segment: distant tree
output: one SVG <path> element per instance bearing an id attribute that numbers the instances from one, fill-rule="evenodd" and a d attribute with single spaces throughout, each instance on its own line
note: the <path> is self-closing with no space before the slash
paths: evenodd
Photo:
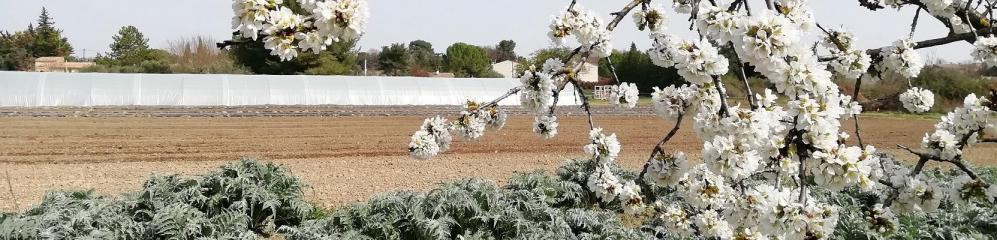
<path id="1" fill-rule="evenodd" d="M 513 40 L 502 40 L 496 47 L 495 51 L 496 55 L 494 61 L 499 62 L 509 60 L 516 60 L 517 56 L 515 52 L 516 44 Z"/>
<path id="2" fill-rule="evenodd" d="M 135 26 L 126 26 L 121 28 L 117 34 L 111 38 L 114 40 L 110 46 L 111 51 L 108 56 L 109 57 L 117 61 L 118 64 L 123 65 L 134 65 L 146 60 L 152 55 L 149 51 L 148 40 Z"/>
<path id="3" fill-rule="evenodd" d="M 62 37 L 61 30 L 54 28 L 54 22 L 47 11 L 44 7 L 37 21 L 38 27 L 30 23 L 26 30 L 11 33 L 6 31 L 0 33 L 0 70 L 31 70 L 34 66 L 34 59 L 40 57 L 47 57 L 56 56 L 67 57 L 72 54 L 73 49 L 66 38 Z"/>
<path id="4" fill-rule="evenodd" d="M 50 16 L 46 8 L 43 8 L 38 20 L 38 27 L 32 31 L 31 27 L 29 27 L 29 33 L 33 32 L 34 36 L 34 44 L 29 49 L 34 57 L 62 56 L 65 57 L 71 55 L 73 52 L 73 48 L 69 43 L 68 39 L 62 36 L 62 31 L 54 27 L 55 23 Z"/>
<path id="5" fill-rule="evenodd" d="M 459 77 L 496 77 L 498 74 L 491 70 L 491 62 L 487 52 L 484 48 L 479 47 L 463 43 L 456 43 L 448 47 L 445 58 L 447 69 Z"/>
<path id="6" fill-rule="evenodd" d="M 409 43 L 408 49 L 412 60 L 411 63 L 412 70 L 431 71 L 435 71 L 440 69 L 442 64 L 442 58 L 435 51 L 431 43 L 423 40 L 416 40 Z"/>
<path id="7" fill-rule="evenodd" d="M 406 75 L 409 70 L 409 53 L 404 44 L 396 43 L 389 46 L 383 47 L 378 58 L 380 65 L 380 69 L 385 75 L 396 76 Z"/>
<path id="8" fill-rule="evenodd" d="M 6 32 L 0 32 L 0 70 L 6 70 L 10 71 L 15 70 L 19 70 L 23 71 L 32 69 L 33 65 L 33 57 L 30 48 L 34 41 L 34 35 L 27 31 L 20 31 L 13 34 Z"/>
<path id="9" fill-rule="evenodd" d="M 627 52 L 614 51 L 609 58 L 609 61 L 600 61 L 599 68 L 599 73 L 600 77 L 609 78 L 613 77 L 612 70 L 609 63 L 611 61 L 621 82 L 629 82 L 637 84 L 642 95 L 646 95 L 651 93 L 653 87 L 665 87 L 671 85 L 680 84 L 684 82 L 674 68 L 663 68 L 653 64 L 647 53 L 638 49 L 635 44 L 631 44 L 630 48 Z"/>
<path id="10" fill-rule="evenodd" d="M 289 61 L 281 61 L 278 57 L 270 55 L 270 50 L 265 49 L 262 41 L 243 38 L 236 35 L 229 51 L 238 64 L 245 66 L 253 73 L 258 74 L 283 75 L 303 74 L 322 75 L 345 75 L 352 74 L 357 71 L 357 59 L 356 40 L 342 41 L 334 43 L 319 54 L 309 52 L 299 54 L 299 57 Z"/>
<path id="11" fill-rule="evenodd" d="M 524 71 L 532 66 L 537 68 L 542 67 L 543 63 L 549 59 L 563 59 L 567 58 L 570 54 L 571 50 L 564 48 L 547 48 L 538 50 L 532 54 L 530 58 L 520 58 L 517 60 L 517 64 L 515 72 L 517 76 L 523 73 Z"/>

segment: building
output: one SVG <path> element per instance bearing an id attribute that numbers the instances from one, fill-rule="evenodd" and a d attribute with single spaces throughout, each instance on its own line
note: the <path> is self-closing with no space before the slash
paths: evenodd
<path id="1" fill-rule="evenodd" d="M 35 63 L 34 72 L 59 72 L 72 73 L 79 72 L 80 70 L 96 65 L 92 62 L 67 62 L 64 57 L 42 57 L 35 59 Z"/>
<path id="2" fill-rule="evenodd" d="M 594 83 L 599 82 L 598 65 L 586 61 L 581 69 L 577 74 L 578 79 L 582 82 L 590 83 Z"/>
<path id="3" fill-rule="evenodd" d="M 516 62 L 509 60 L 504 61 L 492 64 L 492 70 L 498 73 L 505 78 L 514 78 L 519 77 L 515 75 L 515 71 L 517 64 Z"/>
<path id="4" fill-rule="evenodd" d="M 589 62 L 585 62 L 581 70 L 577 75 L 579 79 L 583 82 L 588 82 L 593 83 L 599 81 L 598 70 L 598 66 L 595 64 Z M 502 62 L 492 64 L 492 70 L 498 73 L 505 78 L 515 78 L 519 77 L 515 72 L 517 65 L 514 61 L 507 60 Z"/>

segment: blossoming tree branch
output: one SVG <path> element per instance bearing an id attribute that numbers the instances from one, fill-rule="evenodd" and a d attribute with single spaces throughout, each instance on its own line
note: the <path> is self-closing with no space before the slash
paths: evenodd
<path id="1" fill-rule="evenodd" d="M 862 83 L 887 78 L 916 78 L 925 63 L 915 50 L 962 41 L 973 43 L 973 58 L 989 67 L 997 66 L 997 37 L 993 37 L 995 3 L 990 0 L 858 0 L 858 4 L 874 11 L 916 11 L 910 35 L 898 36 L 893 45 L 875 49 L 855 49 L 856 36 L 844 29 L 818 24 L 806 0 L 634 0 L 606 16 L 587 10 L 575 0 L 550 20 L 548 36 L 555 45 L 576 45 L 566 59 L 553 59 L 529 69 L 520 77 L 521 85 L 489 102 L 466 101 L 460 114 L 451 120 L 439 116 L 428 118 L 412 136 L 409 151 L 414 158 L 429 159 L 452 148 L 453 134 L 470 141 L 481 139 L 488 130 L 502 129 L 508 115 L 497 105 L 501 100 L 518 95 L 521 105 L 534 115 L 533 132 L 547 139 L 558 134 L 557 102 L 569 83 L 577 92 L 588 118 L 589 143 L 582 148 L 588 158 L 568 161 L 585 167 L 572 174 L 598 208 L 617 209 L 628 215 L 652 215 L 659 227 L 673 236 L 731 239 L 829 239 L 838 223 L 840 206 L 814 193 L 849 189 L 883 194 L 863 208 L 866 231 L 884 236 L 896 233 L 899 214 L 931 214 L 945 201 L 953 205 L 995 207 L 997 186 L 980 179 L 963 155 L 965 149 L 980 142 L 987 130 L 994 127 L 989 121 L 993 99 L 974 95 L 966 96 L 962 106 L 944 116 L 932 131 L 925 133 L 919 150 L 897 145 L 919 159 L 912 167 L 896 161 L 862 142 L 858 119 L 863 107 L 855 100 Z M 648 52 L 657 66 L 675 68 L 688 84 L 656 89 L 651 94 L 656 115 L 676 122 L 673 128 L 657 143 L 637 176 L 622 176 L 615 161 L 622 148 L 615 135 L 597 126 L 577 76 L 586 58 L 607 58 L 612 50 L 611 36 L 620 22 L 629 18 L 654 42 Z M 360 36 L 367 14 L 364 0 L 305 0 L 290 4 L 277 0 L 236 0 L 233 27 L 246 38 L 262 38 L 267 49 L 284 61 L 296 57 L 299 51 L 318 51 L 335 41 Z M 688 160 L 684 153 L 666 149 L 685 118 L 692 118 L 695 133 L 704 140 L 701 161 Z M 721 77 L 732 74 L 747 86 L 749 74 L 763 76 L 769 87 L 760 93 L 746 92 L 746 106 L 732 104 Z M 932 91 L 908 82 L 909 88 L 898 96 L 905 109 L 913 113 L 924 113 L 935 103 Z M 948 35 L 930 39 L 912 39 L 917 20 L 925 14 L 939 21 L 951 31 Z M 682 39 L 666 28 L 665 4 L 685 16 L 698 39 Z M 639 103 L 637 85 L 623 82 L 611 92 L 611 103 L 621 108 L 633 108 Z M 928 161 L 947 164 L 962 173 L 954 182 L 940 183 L 924 175 L 923 170 Z M 852 120 L 859 146 L 845 144 L 851 134 L 842 131 L 841 122 Z M 855 81 L 855 91 L 850 94 L 841 92 L 833 79 Z M 807 36 L 817 36 L 818 42 L 806 42 Z"/>

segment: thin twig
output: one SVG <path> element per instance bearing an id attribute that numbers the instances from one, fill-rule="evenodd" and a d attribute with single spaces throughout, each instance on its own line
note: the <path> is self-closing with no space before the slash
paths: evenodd
<path id="1" fill-rule="evenodd" d="M 20 207 L 15 194 L 12 188 L 12 182 L 10 178 L 9 170 L 5 169 L 5 176 L 8 187 L 8 191 L 10 196 L 11 201 L 14 203 L 15 211 L 20 209 Z"/>
<path id="2" fill-rule="evenodd" d="M 719 95 L 720 100 L 721 108 L 719 111 L 719 116 L 724 117 L 725 117 L 729 116 L 728 107 L 726 100 L 726 94 L 723 90 L 722 84 L 719 76 L 713 76 L 713 81 L 716 89 Z"/>
<path id="3" fill-rule="evenodd" d="M 855 114 L 853 117 L 855 129 L 855 134 L 857 139 L 860 146 L 865 147 L 861 135 L 859 120 L 859 114 Z M 862 83 L 863 76 L 859 76 L 856 80 L 852 97 L 852 100 L 861 105 L 858 100 Z"/>
<path id="4" fill-rule="evenodd" d="M 651 162 L 660 154 L 664 154 L 663 146 L 676 134 L 679 129 L 684 118 L 684 114 L 680 113 L 673 128 L 658 142 L 652 150 L 650 156 L 643 166 L 641 171 L 637 178 L 636 183 L 643 189 L 641 194 L 649 198 L 649 202 L 654 202 L 656 197 L 653 193 L 651 187 L 645 180 L 645 176 L 648 168 Z"/>
<path id="5" fill-rule="evenodd" d="M 921 11 L 922 11 L 923 7 L 919 6 L 916 11 L 915 15 L 911 24 L 909 36 L 909 38 L 913 38 Z"/>

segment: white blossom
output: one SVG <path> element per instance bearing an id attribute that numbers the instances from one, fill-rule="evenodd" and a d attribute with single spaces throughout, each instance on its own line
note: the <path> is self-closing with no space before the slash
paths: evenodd
<path id="1" fill-rule="evenodd" d="M 619 143 L 615 134 L 605 135 L 602 128 L 595 128 L 590 131 L 589 136 L 590 143 L 583 148 L 586 154 L 595 158 L 599 162 L 604 164 L 606 163 L 610 163 L 615 160 L 621 150 L 621 146 Z"/>
<path id="2" fill-rule="evenodd" d="M 665 227 L 671 232 L 679 236 L 690 237 L 696 231 L 693 228 L 692 220 L 687 212 L 681 207 L 675 204 L 671 204 L 660 210 L 660 217 L 665 223 Z M 657 204 L 661 204 L 659 201 Z"/>
<path id="3" fill-rule="evenodd" d="M 521 84 L 521 89 L 519 93 L 520 101 L 522 107 L 536 114 L 544 114 L 549 112 L 554 100 L 555 82 L 552 75 L 546 72 L 526 70 L 520 78 Z M 549 65 L 545 64 L 545 68 Z"/>
<path id="4" fill-rule="evenodd" d="M 988 194 L 987 183 L 979 179 L 973 179 L 967 175 L 960 175 L 951 183 L 950 192 L 948 195 L 950 200 L 955 204 L 960 205 L 965 205 L 971 202 L 980 202 L 987 203 L 993 201 Z"/>
<path id="5" fill-rule="evenodd" d="M 737 180 L 749 177 L 753 173 L 759 168 L 761 158 L 758 153 L 749 146 L 743 139 L 730 136 L 715 136 L 712 140 L 704 142 L 703 153 L 703 160 L 712 172 Z"/>
<path id="6" fill-rule="evenodd" d="M 914 50 L 914 43 L 906 39 L 902 39 L 894 42 L 892 46 L 881 49 L 883 58 L 881 65 L 883 71 L 888 71 L 899 74 L 901 76 L 908 78 L 917 77 L 924 65 L 923 61 L 919 53 Z"/>
<path id="7" fill-rule="evenodd" d="M 733 236 L 733 231 L 729 223 L 725 221 L 723 217 L 715 211 L 711 210 L 706 210 L 695 216 L 695 225 L 700 230 L 702 235 L 709 238 L 729 239 Z"/>
<path id="8" fill-rule="evenodd" d="M 862 50 L 854 50 L 847 52 L 841 52 L 833 54 L 834 59 L 830 61 L 829 65 L 838 75 L 848 79 L 856 79 L 865 74 L 871 65 L 872 58 Z"/>
<path id="9" fill-rule="evenodd" d="M 616 176 L 610 171 L 609 166 L 602 164 L 596 168 L 594 172 L 589 176 L 587 185 L 588 189 L 594 193 L 599 200 L 605 203 L 611 202 L 616 199 L 623 189 L 623 186 L 620 182 L 617 176 Z"/>
<path id="10" fill-rule="evenodd" d="M 609 98 L 613 104 L 619 107 L 624 108 L 634 108 L 638 104 L 639 98 L 639 91 L 637 85 L 633 83 L 624 82 L 619 85 L 613 87 L 610 93 Z"/>
<path id="11" fill-rule="evenodd" d="M 643 198 L 641 196 L 641 188 L 637 184 L 632 181 L 630 181 L 624 184 L 619 195 L 619 199 L 622 205 L 623 205 L 624 213 L 629 214 L 639 214 L 643 212 L 644 208 Z"/>
<path id="12" fill-rule="evenodd" d="M 894 234 L 899 227 L 898 219 L 889 207 L 885 207 L 881 204 L 877 203 L 870 209 L 863 211 L 864 219 L 867 220 L 869 233 L 880 236 L 889 236 Z"/>
<path id="13" fill-rule="evenodd" d="M 722 177 L 713 173 L 703 165 L 698 165 L 686 174 L 680 181 L 679 187 L 677 187 L 679 193 L 687 203 L 697 208 L 701 208 L 720 207 L 724 206 L 733 200 L 733 190 L 727 184 Z"/>
<path id="14" fill-rule="evenodd" d="M 954 33 L 958 34 L 967 33 L 968 33 L 974 30 L 973 29 L 969 24 L 963 22 L 962 18 L 960 17 L 954 16 L 949 18 L 949 23 Z"/>
<path id="15" fill-rule="evenodd" d="M 934 94 L 929 90 L 916 87 L 912 87 L 903 93 L 899 96 L 904 108 L 911 112 L 916 113 L 921 113 L 926 112 L 930 110 L 934 103 Z"/>
<path id="16" fill-rule="evenodd" d="M 907 177 L 903 185 L 898 185 L 899 192 L 891 208 L 910 213 L 931 213 L 936 211 L 945 195 L 944 191 L 934 182 L 930 182 L 923 180 L 919 177 Z"/>
<path id="17" fill-rule="evenodd" d="M 646 28 L 649 32 L 655 32 L 664 30 L 663 25 L 666 19 L 664 13 L 664 9 L 656 5 L 646 9 L 637 9 L 632 13 L 634 22 L 637 27 L 642 30 Z"/>
<path id="18" fill-rule="evenodd" d="M 738 34 L 743 37 L 732 39 L 738 42 L 736 43 L 739 56 L 746 60 L 757 63 L 770 61 L 770 58 L 781 58 L 793 52 L 796 45 L 799 40 L 799 31 L 798 26 L 794 26 L 790 19 L 771 11 L 761 11 L 746 21 L 745 25 Z"/>
<path id="19" fill-rule="evenodd" d="M 533 132 L 547 139 L 551 138 L 557 135 L 557 130 L 558 124 L 556 116 L 549 116 L 545 115 L 541 116 L 535 118 L 533 125 Z"/>
<path id="20" fill-rule="evenodd" d="M 971 54 L 973 58 L 977 61 L 983 62 L 987 67 L 993 67 L 997 66 L 997 37 L 991 36 L 984 37 L 980 36 L 974 44 L 974 49 Z"/>
<path id="21" fill-rule="evenodd" d="M 690 168 L 690 164 L 683 152 L 678 152 L 674 154 L 657 154 L 651 161 L 647 163 L 647 171 L 645 175 L 645 181 L 656 184 L 663 187 L 671 187 L 676 186 L 684 175 Z"/>
<path id="22" fill-rule="evenodd" d="M 681 86 L 669 86 L 659 90 L 658 86 L 653 88 L 652 99 L 655 110 L 658 116 L 668 119 L 677 119 L 681 115 L 685 114 L 687 111 L 694 103 L 693 101 L 696 95 L 696 90 L 688 85 Z"/>
<path id="23" fill-rule="evenodd" d="M 728 42 L 731 38 L 739 29 L 740 19 L 746 17 L 742 14 L 740 12 L 734 13 L 727 11 L 725 7 L 708 6 L 704 8 L 699 9 L 699 15 L 696 19 L 696 25 L 700 33 L 719 42 Z"/>
<path id="24" fill-rule="evenodd" d="M 350 40 L 357 38 L 362 34 L 367 23 L 368 13 L 366 0 L 327 0 L 323 1 L 316 1 L 315 7 L 312 11 L 316 21 L 315 25 L 320 33 L 335 41 Z M 330 41 L 327 45 L 331 45 Z"/>
<path id="25" fill-rule="evenodd" d="M 427 159 L 432 157 L 436 155 L 440 152 L 440 149 L 435 138 L 428 131 L 424 130 L 420 130 L 415 132 L 411 138 L 411 141 L 409 145 L 409 151 L 411 156 L 417 159 Z"/>
<path id="26" fill-rule="evenodd" d="M 673 50 L 672 56 L 678 59 L 675 66 L 678 70 L 678 74 L 684 78 L 688 82 L 698 85 L 702 85 L 713 82 L 713 78 L 725 74 L 728 70 L 728 62 L 727 58 L 720 54 L 718 49 L 711 43 L 708 40 L 702 39 L 697 41 L 687 41 L 680 43 L 678 47 Z"/>

